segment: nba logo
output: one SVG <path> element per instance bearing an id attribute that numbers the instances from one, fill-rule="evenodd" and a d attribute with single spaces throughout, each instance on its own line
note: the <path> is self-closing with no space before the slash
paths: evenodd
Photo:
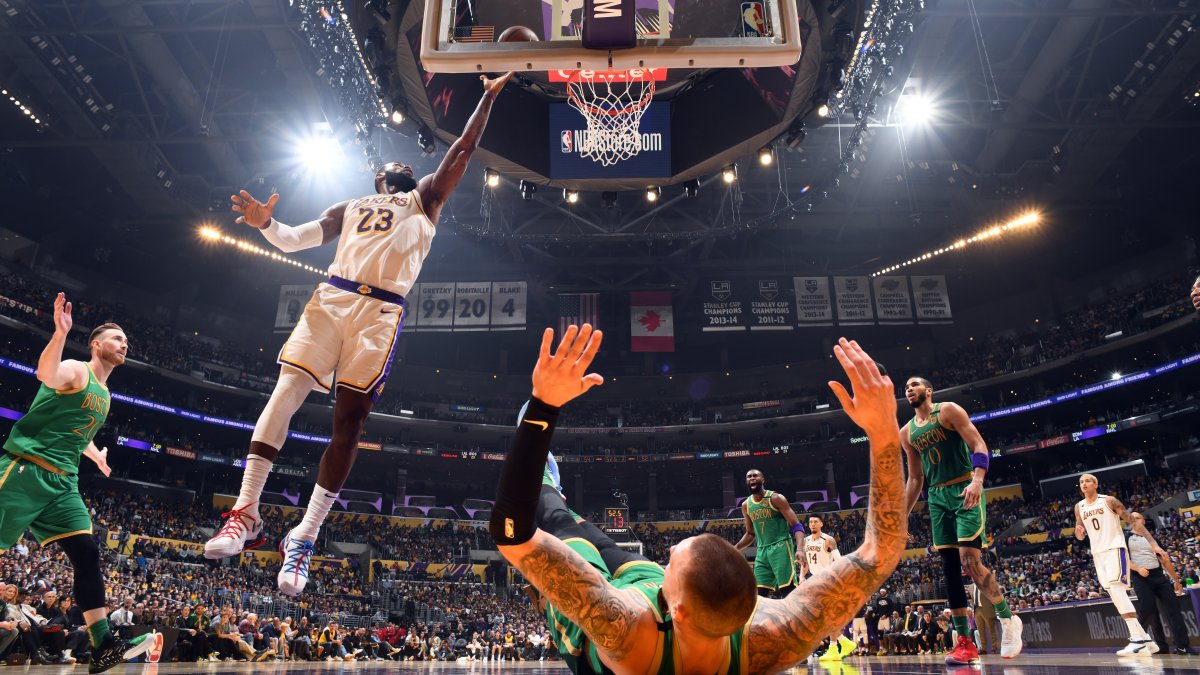
<path id="1" fill-rule="evenodd" d="M 572 132 L 569 128 L 561 131 L 560 135 L 561 145 L 561 152 L 565 154 L 572 152 L 573 143 L 572 142 Z"/>
<path id="2" fill-rule="evenodd" d="M 762 37 L 766 30 L 763 2 L 741 2 L 741 8 L 743 23 L 743 35 L 746 37 Z"/>

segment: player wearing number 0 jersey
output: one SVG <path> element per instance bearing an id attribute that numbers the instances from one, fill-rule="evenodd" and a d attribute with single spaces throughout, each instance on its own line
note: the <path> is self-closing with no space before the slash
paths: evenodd
<path id="1" fill-rule="evenodd" d="M 383 389 L 391 367 L 405 311 L 407 293 L 416 281 L 435 234 L 440 211 L 461 179 L 485 129 L 494 100 L 512 73 L 493 79 L 483 78 L 484 94 L 460 138 L 452 144 L 435 173 L 416 180 L 411 167 L 394 161 L 378 169 L 374 180 L 377 194 L 334 204 L 317 220 L 291 228 L 272 219 L 278 193 L 261 204 L 245 190 L 231 197 L 238 221 L 260 230 L 268 241 L 286 253 L 339 241 L 327 281 L 317 288 L 278 357 L 281 368 L 278 383 L 256 424 L 247 457 L 240 495 L 217 534 L 205 544 L 205 554 L 210 560 L 234 555 L 264 543 L 258 500 L 287 433 L 289 421 L 312 389 L 335 392 L 332 438 L 321 459 L 317 481 L 301 523 L 285 535 L 279 547 L 283 565 L 276 582 L 284 595 L 298 595 L 305 587 L 319 529 L 349 475 L 367 417 Z"/>
<path id="2" fill-rule="evenodd" d="M 1135 533 L 1147 539 L 1156 555 L 1163 551 L 1144 526 L 1144 521 L 1135 513 L 1128 512 L 1116 497 L 1098 494 L 1098 481 L 1093 474 L 1083 474 L 1078 481 L 1083 498 L 1075 506 L 1075 535 L 1078 540 L 1088 539 L 1099 582 L 1111 597 L 1116 608 L 1126 622 L 1130 632 L 1129 644 L 1116 653 L 1121 656 L 1146 656 L 1158 652 L 1159 648 L 1137 620 L 1136 611 L 1127 594 L 1130 583 L 1130 569 L 1128 552 L 1121 522 L 1129 523 Z"/>
<path id="3" fill-rule="evenodd" d="M 820 516 L 809 516 L 808 523 L 810 534 L 802 540 L 801 575 L 802 579 L 821 574 L 830 569 L 834 561 L 841 558 L 836 539 L 823 531 L 823 522 Z M 843 635 L 843 627 L 839 627 L 828 636 L 829 646 L 819 660 L 827 662 L 832 661 L 839 661 L 845 656 L 852 654 L 856 647 L 855 643 Z"/>

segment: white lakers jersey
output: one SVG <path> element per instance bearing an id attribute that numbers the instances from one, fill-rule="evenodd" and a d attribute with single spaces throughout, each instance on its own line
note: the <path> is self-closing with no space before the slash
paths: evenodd
<path id="1" fill-rule="evenodd" d="M 835 539 L 828 534 L 822 533 L 820 535 L 814 534 L 806 536 L 803 541 L 806 559 L 811 574 L 817 574 L 825 569 L 840 556 Z"/>
<path id="2" fill-rule="evenodd" d="M 350 201 L 345 209 L 342 228 L 334 260 L 328 270 L 329 274 L 403 295 L 407 294 L 417 279 L 437 229 L 423 210 L 418 194 L 415 190 L 411 192 L 387 195 L 374 195 Z"/>
<path id="3" fill-rule="evenodd" d="M 1078 502 L 1079 513 L 1088 537 L 1093 555 L 1106 551 L 1119 548 L 1127 548 L 1120 517 L 1108 506 L 1106 495 L 1098 494 L 1094 502 L 1088 503 L 1085 499 Z"/>

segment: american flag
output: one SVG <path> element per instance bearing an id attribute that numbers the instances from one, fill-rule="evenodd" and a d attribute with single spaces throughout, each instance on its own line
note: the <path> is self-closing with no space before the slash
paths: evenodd
<path id="1" fill-rule="evenodd" d="M 475 43 L 490 42 L 494 41 L 494 34 L 495 30 L 494 26 L 477 25 L 473 26 L 464 26 L 456 28 L 454 37 L 456 42 L 461 43 Z"/>
<path id="2" fill-rule="evenodd" d="M 598 324 L 599 310 L 599 293 L 586 293 L 582 294 L 562 294 L 558 295 L 559 307 L 558 336 L 562 336 L 568 326 L 573 324 L 580 326 L 584 323 L 589 323 L 595 328 L 599 328 Z"/>

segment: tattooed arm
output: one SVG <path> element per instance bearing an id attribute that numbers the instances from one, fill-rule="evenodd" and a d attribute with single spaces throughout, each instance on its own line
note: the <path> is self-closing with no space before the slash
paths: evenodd
<path id="1" fill-rule="evenodd" d="M 582 628 L 610 666 L 621 664 L 623 670 L 639 671 L 648 668 L 656 643 L 657 626 L 649 607 L 634 591 L 616 589 L 594 568 L 559 539 L 538 529 L 531 540 L 520 545 L 499 546 L 500 553 L 523 574 L 557 609 Z M 649 640 L 638 638 L 648 630 L 652 634 Z"/>
<path id="2" fill-rule="evenodd" d="M 903 474 L 900 465 L 900 441 L 896 418 L 896 403 L 890 378 L 880 375 L 874 361 L 857 344 L 843 339 L 834 351 L 853 384 L 853 400 L 840 384 L 830 383 L 847 413 L 868 434 L 870 449 L 870 482 L 867 521 L 863 544 L 855 551 L 833 562 L 828 573 L 811 578 L 782 600 L 762 599 L 750 625 L 748 639 L 750 673 L 772 673 L 787 669 L 805 658 L 820 641 L 836 627 L 844 626 L 896 567 L 907 537 L 907 516 Z"/>
<path id="3" fill-rule="evenodd" d="M 1107 496 L 1107 506 L 1126 523 L 1130 525 L 1133 532 L 1147 539 L 1151 546 L 1153 553 L 1157 556 L 1167 555 L 1161 547 L 1150 532 L 1145 528 L 1144 519 L 1139 513 L 1127 511 L 1120 500 L 1112 496 Z"/>

